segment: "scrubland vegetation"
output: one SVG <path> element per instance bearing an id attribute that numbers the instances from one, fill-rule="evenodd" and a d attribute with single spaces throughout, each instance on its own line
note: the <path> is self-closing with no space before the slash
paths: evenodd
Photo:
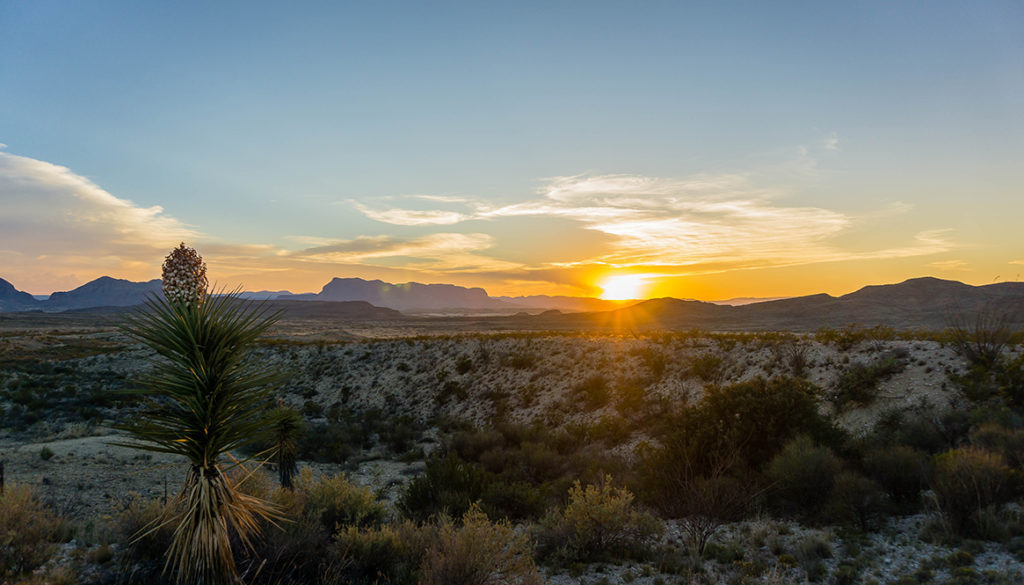
<path id="1" fill-rule="evenodd" d="M 895 583 L 1018 583 L 1024 579 L 1024 353 L 1014 332 L 964 329 L 935 333 L 853 328 L 800 336 L 780 333 L 716 334 L 697 332 L 618 337 L 556 334 L 481 335 L 343 343 L 267 341 L 256 350 L 260 362 L 287 374 L 266 409 L 274 412 L 275 432 L 245 452 L 254 455 L 285 448 L 258 469 L 232 471 L 233 486 L 273 503 L 277 515 L 263 519 L 251 547 L 231 542 L 245 583 L 645 583 Z M 14 583 L 173 583 L 162 569 L 172 533 L 152 524 L 174 500 L 120 494 L 104 515 L 81 517 L 26 472 L 10 469 L 0 505 L 0 581 Z M 105 425 L 132 416 L 139 406 L 119 392 L 144 371 L 144 351 L 122 339 L 103 338 L 65 355 L 26 352 L 0 369 L 4 449 L 49 439 L 105 432 Z M 389 461 L 376 478 L 362 470 Z M 61 482 L 52 466 L 48 482 Z"/>

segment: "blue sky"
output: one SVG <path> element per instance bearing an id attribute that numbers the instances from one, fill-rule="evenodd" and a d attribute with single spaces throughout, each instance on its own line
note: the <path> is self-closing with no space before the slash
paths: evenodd
<path id="1" fill-rule="evenodd" d="M 930 274 L 978 283 L 1010 279 L 1024 257 L 1020 229 L 1024 127 L 1024 6 L 1011 2 L 766 3 L 762 2 L 268 3 L 0 2 L 0 153 L 0 218 L 0 276 L 35 294 L 74 286 L 102 274 L 136 279 L 157 277 L 163 253 L 184 237 L 204 251 L 217 279 L 250 287 L 314 290 L 335 275 L 480 285 L 495 293 L 599 294 L 601 278 L 630 274 L 646 280 L 649 293 L 699 297 L 847 292 L 861 285 Z M 78 253 L 60 254 L 59 240 Z"/>

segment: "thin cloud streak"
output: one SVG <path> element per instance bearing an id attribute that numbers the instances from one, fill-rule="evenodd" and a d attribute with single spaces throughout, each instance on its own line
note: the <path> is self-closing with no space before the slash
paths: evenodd
<path id="1" fill-rule="evenodd" d="M 684 180 L 627 175 L 552 177 L 540 191 L 540 198 L 494 208 L 482 202 L 469 203 L 465 212 L 393 209 L 371 210 L 367 217 L 400 225 L 427 226 L 473 220 L 497 221 L 505 218 L 529 216 L 564 218 L 578 222 L 580 227 L 615 237 L 611 253 L 551 265 L 565 267 L 601 266 L 619 268 L 657 265 L 690 274 L 740 269 L 778 267 L 846 260 L 899 258 L 945 252 L 955 247 L 942 231 L 916 233 L 908 246 L 865 251 L 846 250 L 830 242 L 854 224 L 857 218 L 823 208 L 779 205 L 774 201 L 785 193 L 757 186 L 744 175 L 729 174 L 716 176 L 703 175 Z M 906 212 L 910 207 L 897 204 L 885 210 L 885 214 Z"/>

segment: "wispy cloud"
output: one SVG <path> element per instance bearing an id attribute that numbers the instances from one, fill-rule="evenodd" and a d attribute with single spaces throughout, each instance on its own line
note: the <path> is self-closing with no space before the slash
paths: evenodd
<path id="1" fill-rule="evenodd" d="M 969 264 L 962 260 L 948 260 L 932 262 L 929 265 L 944 271 L 964 271 L 969 270 Z"/>
<path id="2" fill-rule="evenodd" d="M 396 260 L 423 269 L 453 271 L 478 270 L 499 270 L 517 267 L 517 264 L 498 261 L 476 253 L 493 246 L 493 237 L 482 233 L 439 233 L 411 239 L 404 239 L 391 236 L 362 236 L 348 240 L 339 240 L 288 253 L 289 258 L 309 262 L 340 264 L 371 264 L 391 260 Z"/>
<path id="3" fill-rule="evenodd" d="M 22 284 L 27 289 L 40 290 L 41 282 L 35 280 L 35 273 L 76 275 L 92 267 L 139 277 L 143 266 L 152 267 L 152 258 L 184 239 L 193 239 L 199 235 L 196 230 L 165 214 L 161 207 L 141 207 L 128 200 L 115 197 L 92 182 L 62 166 L 0 151 L 0 246 L 4 269 L 27 275 Z"/>
<path id="4" fill-rule="evenodd" d="M 658 266 L 674 273 L 717 272 L 730 269 L 786 266 L 844 260 L 894 258 L 930 254 L 952 249 L 946 232 L 937 231 L 914 234 L 905 246 L 871 250 L 847 250 L 832 242 L 858 219 L 823 207 L 781 205 L 782 191 L 759 186 L 742 174 L 722 174 L 673 179 L 628 175 L 573 176 L 549 178 L 540 190 L 540 197 L 504 206 L 492 206 L 482 201 L 466 203 L 464 211 L 430 211 L 401 209 L 369 210 L 361 203 L 357 207 L 373 219 L 401 225 L 450 225 L 470 220 L 492 220 L 527 216 L 565 218 L 576 222 L 581 229 L 597 231 L 615 238 L 610 252 L 552 265 L 567 266 L 602 265 L 612 267 Z M 906 212 L 909 207 L 897 204 L 883 211 L 887 214 Z"/>
<path id="5" fill-rule="evenodd" d="M 457 212 L 438 210 L 416 210 L 396 208 L 381 210 L 375 210 L 355 201 L 350 201 L 351 205 L 368 217 L 377 221 L 394 225 L 410 226 L 425 225 L 452 225 L 466 220 L 470 217 Z"/>
<path id="6" fill-rule="evenodd" d="M 839 138 L 837 132 L 832 132 L 825 140 L 824 145 L 825 150 L 839 150 Z"/>

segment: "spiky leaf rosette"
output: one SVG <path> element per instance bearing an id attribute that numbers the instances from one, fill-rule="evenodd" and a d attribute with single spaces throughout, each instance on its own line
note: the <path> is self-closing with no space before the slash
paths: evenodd
<path id="1" fill-rule="evenodd" d="M 235 583 L 237 579 L 229 538 L 233 533 L 245 544 L 258 530 L 258 518 L 269 516 L 270 508 L 261 501 L 239 493 L 226 477 L 218 461 L 228 452 L 269 438 L 265 408 L 276 374 L 248 357 L 248 347 L 276 321 L 278 315 L 268 313 L 265 306 L 240 300 L 236 294 L 204 295 L 204 301 L 196 304 L 154 298 L 148 301 L 145 310 L 129 316 L 121 329 L 154 350 L 157 356 L 149 373 L 140 381 L 143 410 L 136 417 L 117 426 L 135 439 L 128 445 L 141 449 L 185 456 L 192 466 L 167 522 L 176 524 L 174 539 L 168 553 L 168 565 L 176 570 L 180 583 L 203 584 Z"/>
<path id="2" fill-rule="evenodd" d="M 201 303 L 205 296 L 208 285 L 205 262 L 195 249 L 187 247 L 183 241 L 179 247 L 174 249 L 165 259 L 162 268 L 162 287 L 165 297 L 173 303 L 178 303 L 195 305 Z"/>

